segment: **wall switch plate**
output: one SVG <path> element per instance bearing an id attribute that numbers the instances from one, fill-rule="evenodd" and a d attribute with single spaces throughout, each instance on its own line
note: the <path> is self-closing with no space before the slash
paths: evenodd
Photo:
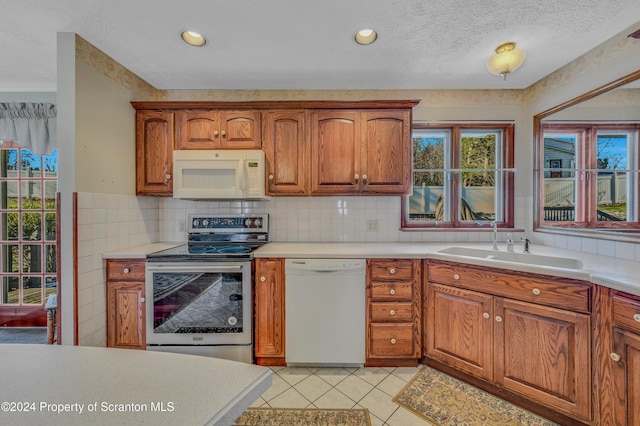
<path id="1" fill-rule="evenodd" d="M 378 221 L 376 220 L 367 220 L 366 223 L 366 230 L 369 232 L 373 232 L 378 230 Z"/>

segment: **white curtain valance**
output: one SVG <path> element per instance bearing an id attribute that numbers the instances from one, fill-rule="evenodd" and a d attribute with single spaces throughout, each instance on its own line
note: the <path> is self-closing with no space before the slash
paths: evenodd
<path id="1" fill-rule="evenodd" d="M 47 103 L 28 103 L 13 102 L 9 103 L 0 103 L 0 140 L 10 140 L 15 142 L 37 155 L 50 155 L 57 146 L 56 137 L 56 117 L 57 113 L 55 105 Z"/>

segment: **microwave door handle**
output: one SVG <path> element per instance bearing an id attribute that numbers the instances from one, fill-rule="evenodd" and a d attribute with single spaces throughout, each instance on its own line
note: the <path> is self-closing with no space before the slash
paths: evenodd
<path id="1" fill-rule="evenodd" d="M 245 188 L 245 176 L 247 169 L 247 160 L 243 160 L 242 162 L 242 166 L 239 175 L 239 188 L 244 194 Z"/>

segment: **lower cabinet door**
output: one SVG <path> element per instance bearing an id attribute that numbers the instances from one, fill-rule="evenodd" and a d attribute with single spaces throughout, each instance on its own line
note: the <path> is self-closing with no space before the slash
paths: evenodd
<path id="1" fill-rule="evenodd" d="M 616 425 L 623 426 L 632 426 L 640 424 L 640 335 L 631 333 L 614 327 L 613 337 L 614 351 L 611 355 L 614 360 L 614 382 L 616 394 L 614 401 L 614 405 Z"/>
<path id="2" fill-rule="evenodd" d="M 506 389 L 522 395 L 574 418 L 586 421 L 591 420 L 591 368 L 590 317 L 587 315 L 509 299 L 496 298 L 494 303 L 495 313 L 495 382 Z"/>
<path id="3" fill-rule="evenodd" d="M 414 328 L 412 323 L 403 324 L 405 323 L 386 324 L 370 323 L 369 357 L 394 358 L 417 358 L 416 349 L 417 345 L 414 344 L 413 333 Z"/>
<path id="4" fill-rule="evenodd" d="M 107 307 L 108 311 L 107 322 L 107 346 L 111 347 L 137 349 L 146 349 L 145 322 L 145 286 L 144 282 L 140 283 L 134 282 L 109 282 L 107 285 Z"/>
<path id="5" fill-rule="evenodd" d="M 492 296 L 476 292 L 438 284 L 429 284 L 427 297 L 428 303 L 426 326 L 427 330 L 426 352 L 427 356 L 470 374 L 488 380 L 493 380 L 493 347 Z"/>

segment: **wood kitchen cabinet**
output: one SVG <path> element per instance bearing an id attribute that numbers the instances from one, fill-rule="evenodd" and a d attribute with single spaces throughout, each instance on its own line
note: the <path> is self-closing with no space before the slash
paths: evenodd
<path id="1" fill-rule="evenodd" d="M 170 111 L 158 110 L 136 110 L 136 195 L 171 196 L 173 191 L 172 168 L 174 141 L 174 113 Z"/>
<path id="2" fill-rule="evenodd" d="M 190 149 L 260 149 L 262 144 L 261 133 L 261 116 L 260 111 L 250 110 L 243 111 L 229 110 L 183 110 L 176 113 L 176 140 L 175 149 L 183 150 Z"/>
<path id="3" fill-rule="evenodd" d="M 367 320 L 366 353 L 366 366 L 383 366 L 416 365 L 421 357 L 421 270 L 419 260 L 405 259 L 367 259 L 367 283 L 366 292 L 367 296 L 366 311 Z"/>
<path id="4" fill-rule="evenodd" d="M 257 258 L 255 262 L 255 355 L 257 364 L 274 366 L 279 365 L 285 365 L 285 288 L 284 259 L 277 259 Z"/>
<path id="5" fill-rule="evenodd" d="M 427 267 L 427 285 L 425 329 L 426 357 L 482 380 L 504 390 L 574 419 L 585 422 L 591 422 L 591 346 L 590 285 L 574 280 L 554 280 L 548 277 L 429 260 Z"/>
<path id="6" fill-rule="evenodd" d="M 262 147 L 265 153 L 267 180 L 266 195 L 307 195 L 309 190 L 309 165 L 310 159 L 308 138 L 306 137 L 305 114 L 304 110 L 277 110 L 264 112 L 262 117 L 263 129 L 263 140 Z"/>
<path id="7" fill-rule="evenodd" d="M 146 349 L 145 304 L 145 261 L 136 259 L 108 259 L 106 265 L 107 313 L 107 346 L 117 348 Z"/>
<path id="8" fill-rule="evenodd" d="M 609 357 L 613 365 L 613 382 L 614 386 L 613 405 L 615 416 L 615 424 L 619 426 L 630 426 L 640 424 L 640 297 L 626 294 L 619 292 L 613 292 L 613 347 Z"/>
<path id="9" fill-rule="evenodd" d="M 411 175 L 411 110 L 321 110 L 310 112 L 311 168 L 311 195 L 323 195 L 385 194 L 406 195 L 410 189 Z"/>

